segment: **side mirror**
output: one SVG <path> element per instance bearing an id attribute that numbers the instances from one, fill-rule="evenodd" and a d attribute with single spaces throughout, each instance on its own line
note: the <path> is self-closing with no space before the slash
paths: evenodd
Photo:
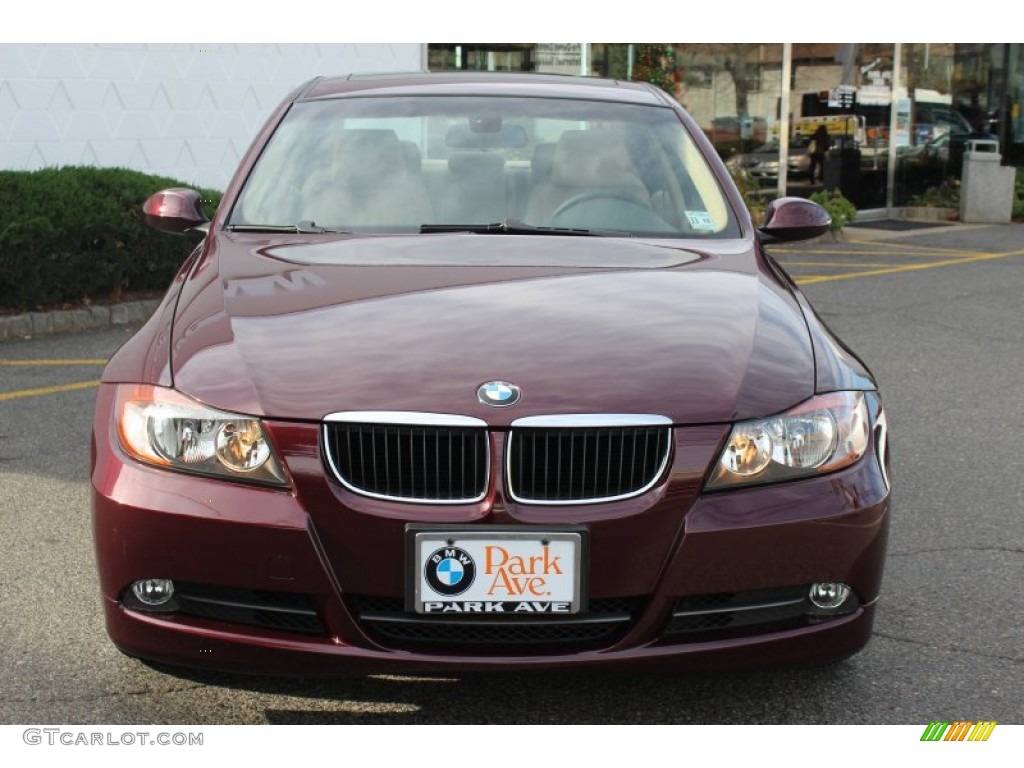
<path id="1" fill-rule="evenodd" d="M 764 235 L 776 240 L 789 241 L 807 240 L 824 234 L 830 229 L 831 219 L 828 213 L 819 205 L 803 198 L 793 197 L 784 197 L 771 202 L 766 211 L 765 220 L 759 231 Z"/>
<path id="2" fill-rule="evenodd" d="M 184 234 L 190 230 L 198 230 L 204 232 L 209 221 L 202 209 L 202 196 L 194 190 L 186 188 L 171 188 L 152 194 L 143 205 L 143 218 L 146 224 L 158 230 L 175 234 Z"/>

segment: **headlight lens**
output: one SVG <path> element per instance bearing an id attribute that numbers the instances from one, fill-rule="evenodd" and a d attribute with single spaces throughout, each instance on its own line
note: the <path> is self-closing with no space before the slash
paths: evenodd
<path id="1" fill-rule="evenodd" d="M 173 390 L 150 386 L 129 386 L 119 389 L 116 413 L 118 433 L 122 447 L 135 458 L 146 463 L 199 474 L 283 486 L 287 485 L 286 477 L 273 451 L 259 419 L 209 408 Z"/>
<path id="2" fill-rule="evenodd" d="M 864 396 L 862 392 L 837 392 L 815 397 L 784 414 L 775 417 L 741 422 L 735 425 L 706 487 L 713 490 L 747 484 L 776 482 L 833 471 L 854 463 L 866 452 L 869 441 L 869 419 Z"/>

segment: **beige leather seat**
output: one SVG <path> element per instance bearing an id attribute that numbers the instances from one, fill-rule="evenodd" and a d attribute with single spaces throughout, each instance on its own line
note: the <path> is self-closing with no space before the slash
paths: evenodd
<path id="1" fill-rule="evenodd" d="M 303 188 L 302 216 L 320 226 L 332 228 L 351 228 L 387 226 L 414 227 L 434 221 L 434 214 L 421 173 L 410 165 L 409 151 L 392 130 L 352 129 L 339 133 L 332 157 L 317 171 L 312 174 Z"/>
<path id="2" fill-rule="evenodd" d="M 507 217 L 506 204 L 505 160 L 501 155 L 481 152 L 454 152 L 448 159 L 448 185 L 440 199 L 435 199 L 435 205 L 442 220 L 447 223 L 462 223 L 483 224 L 503 221 Z"/>
<path id="3" fill-rule="evenodd" d="M 539 180 L 532 189 L 525 217 L 527 223 L 544 226 L 561 205 L 572 198 L 588 192 L 606 190 L 626 193 L 644 202 L 649 202 L 649 193 L 636 171 L 621 133 L 611 130 L 594 129 L 566 131 L 560 137 L 554 149 L 550 179 Z"/>

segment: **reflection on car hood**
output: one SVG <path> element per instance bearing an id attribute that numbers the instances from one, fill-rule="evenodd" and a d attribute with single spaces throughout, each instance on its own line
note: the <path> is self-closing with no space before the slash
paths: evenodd
<path id="1" fill-rule="evenodd" d="M 424 266 L 491 267 L 499 260 L 504 267 L 544 267 L 658 269 L 689 263 L 699 258 L 697 254 L 676 248 L 623 244 L 620 240 L 596 242 L 585 238 L 562 239 L 555 244 L 548 241 L 543 232 L 503 234 L 498 230 L 484 235 L 493 239 L 481 242 L 478 235 L 454 232 L 449 235 L 365 237 L 313 243 L 288 243 L 263 249 L 262 255 L 306 265 L 370 266 L 392 266 L 401 267 Z M 500 243 L 497 238 L 513 238 Z M 514 238 L 537 238 L 523 241 Z"/>
<path id="2" fill-rule="evenodd" d="M 406 237 L 409 265 L 360 264 L 342 253 L 350 242 L 368 249 L 372 238 L 313 245 L 315 258 L 302 262 L 302 248 L 278 237 L 222 236 L 184 286 L 173 331 L 171 364 L 177 389 L 219 408 L 280 418 L 318 420 L 330 412 L 357 410 L 421 411 L 471 415 L 500 426 L 522 416 L 561 413 L 647 413 L 667 416 L 677 423 L 722 422 L 781 411 L 814 393 L 814 361 L 805 321 L 791 295 L 753 269 L 749 255 L 726 259 L 648 242 L 478 235 Z M 520 403 L 505 410 L 478 403 L 476 387 L 490 380 L 508 380 L 523 389 Z M 448 265 L 423 259 L 416 248 L 465 250 Z M 566 267 L 557 265 L 569 242 L 595 248 L 588 263 L 581 248 Z M 616 248 L 613 266 L 600 266 L 603 248 Z M 339 250 L 338 264 L 326 265 L 323 249 Z"/>

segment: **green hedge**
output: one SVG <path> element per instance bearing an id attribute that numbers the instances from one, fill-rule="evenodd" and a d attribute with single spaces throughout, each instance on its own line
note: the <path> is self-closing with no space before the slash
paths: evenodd
<path id="1" fill-rule="evenodd" d="M 123 292 L 165 289 L 197 241 L 159 232 L 143 224 L 141 206 L 149 195 L 164 188 L 190 186 L 180 181 L 120 168 L 68 167 L 27 172 L 0 170 L 0 309 L 28 310 L 66 303 L 119 298 Z M 208 215 L 213 213 L 222 193 L 202 188 Z"/>
<path id="2" fill-rule="evenodd" d="M 830 231 L 837 237 L 845 225 L 855 221 L 857 210 L 855 205 L 842 195 L 840 190 L 834 189 L 830 191 L 823 190 L 810 195 L 809 200 L 822 206 L 831 218 Z"/>
<path id="3" fill-rule="evenodd" d="M 1024 219 L 1024 168 L 1019 167 L 1016 169 L 1015 182 L 1015 195 L 1013 203 L 1012 215 L 1015 220 L 1020 220 Z"/>

